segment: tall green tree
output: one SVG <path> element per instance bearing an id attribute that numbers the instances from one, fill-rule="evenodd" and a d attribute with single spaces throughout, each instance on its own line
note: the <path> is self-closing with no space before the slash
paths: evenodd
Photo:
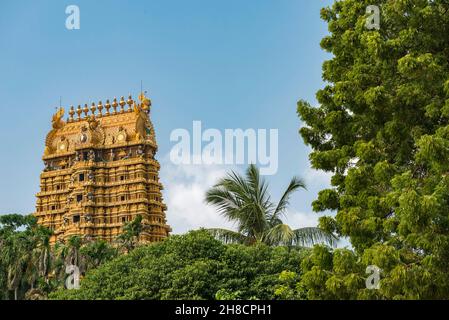
<path id="1" fill-rule="evenodd" d="M 305 101 L 298 102 L 298 113 L 304 124 L 300 131 L 305 142 L 313 148 L 310 158 L 313 167 L 332 173 L 331 188 L 320 192 L 313 206 L 316 211 L 336 210 L 336 217 L 321 218 L 320 225 L 323 229 L 349 237 L 358 258 L 364 265 L 376 265 L 382 269 L 381 288 L 371 293 L 370 297 L 394 299 L 445 299 L 449 298 L 449 195 L 449 53 L 449 3 L 445 0 L 379 0 L 375 2 L 380 10 L 380 30 L 367 28 L 367 6 L 375 4 L 369 0 L 342 0 L 321 11 L 321 16 L 328 24 L 330 34 L 321 41 L 322 48 L 334 56 L 323 64 L 323 78 L 328 84 L 317 93 L 319 107 L 313 107 Z M 345 275 L 328 265 L 327 269 L 316 261 L 306 268 L 309 286 L 318 285 L 329 272 L 334 272 L 335 279 L 324 286 L 325 292 L 314 291 L 314 297 L 325 297 L 332 289 L 332 283 L 345 282 Z M 363 283 L 359 282 L 360 298 L 366 297 Z"/>
<path id="2" fill-rule="evenodd" d="M 50 247 L 50 238 L 53 232 L 45 227 L 37 224 L 36 218 L 31 215 L 8 214 L 10 215 L 0 215 L 0 299 L 45 299 L 48 293 L 64 286 L 66 276 L 66 266 L 72 264 L 78 266 L 83 274 L 88 270 L 96 268 L 117 256 L 118 250 L 104 241 L 85 241 L 79 236 L 70 237 L 65 243 L 59 243 Z"/>
<path id="3" fill-rule="evenodd" d="M 24 279 L 25 267 L 27 259 L 28 247 L 25 242 L 26 238 L 22 237 L 22 235 L 14 234 L 10 236 L 6 244 L 10 249 L 5 251 L 3 258 L 7 266 L 7 289 L 14 292 L 14 300 L 19 300 L 19 290 L 21 286 Z"/>
<path id="4" fill-rule="evenodd" d="M 297 177 L 293 178 L 277 204 L 273 203 L 268 192 L 268 183 L 260 176 L 258 168 L 254 165 L 249 165 L 245 177 L 235 172 L 230 173 L 206 193 L 206 202 L 216 207 L 221 214 L 229 220 L 237 223 L 237 231 L 222 229 L 208 229 L 213 235 L 227 243 L 242 243 L 250 245 L 258 243 L 264 243 L 270 245 L 304 246 L 311 245 L 322 241 L 332 245 L 336 243 L 336 239 L 331 232 L 327 232 L 318 228 L 311 227 L 307 228 L 293 229 L 281 221 L 289 204 L 290 195 L 299 189 L 306 189 L 305 183 Z"/>
<path id="5" fill-rule="evenodd" d="M 41 280 L 48 285 L 49 278 L 48 278 L 51 267 L 51 255 L 50 238 L 52 234 L 52 231 L 45 227 L 36 224 L 33 228 L 33 231 L 29 238 L 30 250 L 28 257 L 26 275 L 28 282 L 32 289 L 34 289 L 36 281 Z"/>
<path id="6" fill-rule="evenodd" d="M 98 241 L 90 242 L 81 247 L 80 253 L 84 258 L 86 265 L 86 269 L 93 269 L 98 267 L 104 263 L 116 257 L 118 253 L 118 250 L 110 245 L 104 240 L 100 240 Z"/>
<path id="7" fill-rule="evenodd" d="M 63 258 L 66 265 L 74 265 L 80 267 L 84 264 L 84 260 L 80 252 L 80 250 L 83 244 L 83 240 L 81 236 L 75 235 L 70 237 L 62 248 L 62 252 L 61 253 Z"/>
<path id="8" fill-rule="evenodd" d="M 0 215 L 0 263 L 3 273 L 1 277 L 5 286 L 3 290 L 5 298 L 9 298 L 12 291 L 14 299 L 18 300 L 25 291 L 29 285 L 33 286 L 36 279 L 36 269 L 33 263 L 34 252 L 37 244 L 35 237 L 38 233 L 44 231 L 37 224 L 36 218 L 31 215 L 26 216 L 17 214 Z"/>
<path id="9" fill-rule="evenodd" d="M 137 244 L 140 234 L 144 231 L 145 227 L 142 222 L 142 215 L 137 215 L 131 222 L 127 222 L 123 227 L 123 231 L 117 238 L 117 240 L 122 247 L 126 252 L 129 252 L 135 248 Z"/>

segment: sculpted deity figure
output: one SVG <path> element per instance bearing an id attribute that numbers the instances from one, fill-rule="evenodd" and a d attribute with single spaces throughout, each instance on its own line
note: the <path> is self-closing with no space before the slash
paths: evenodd
<path id="1" fill-rule="evenodd" d="M 152 128 L 148 115 L 151 104 L 150 99 L 146 98 L 143 93 L 139 96 L 139 100 L 143 103 L 139 104 L 134 104 L 134 111 L 137 117 L 136 124 L 136 139 L 139 140 L 144 139 L 151 134 Z"/>
<path id="2" fill-rule="evenodd" d="M 64 115 L 65 112 L 63 107 L 60 107 L 57 111 L 52 117 L 52 129 L 49 133 L 46 138 L 44 153 L 44 155 L 48 155 L 54 151 L 52 148 L 52 143 L 54 138 L 57 131 L 62 128 L 65 124 L 65 123 L 62 119 Z"/>
<path id="3" fill-rule="evenodd" d="M 65 123 L 62 119 L 64 115 L 65 111 L 63 107 L 60 107 L 57 112 L 53 115 L 52 120 L 52 125 L 53 129 L 58 129 L 62 128 Z"/>

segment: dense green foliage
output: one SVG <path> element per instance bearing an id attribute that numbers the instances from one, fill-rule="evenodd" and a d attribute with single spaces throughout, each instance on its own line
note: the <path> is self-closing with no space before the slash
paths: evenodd
<path id="1" fill-rule="evenodd" d="M 330 34 L 321 41 L 322 48 L 333 54 L 333 58 L 323 64 L 323 79 L 329 83 L 316 94 L 320 105 L 315 108 L 302 100 L 298 105 L 298 112 L 305 125 L 300 131 L 304 141 L 313 148 L 310 158 L 313 167 L 333 173 L 331 189 L 321 191 L 313 206 L 316 211 L 337 210 L 336 218 L 321 218 L 320 227 L 350 239 L 355 251 L 337 250 L 333 253 L 323 248 L 320 257 L 312 258 L 300 283 L 309 298 L 360 298 L 365 297 L 395 299 L 449 299 L 449 149 L 449 4 L 447 0 L 377 0 L 343 0 L 336 1 L 332 7 L 323 9 L 321 15 L 328 23 Z M 367 265 L 376 265 L 382 269 L 381 288 L 367 293 L 360 279 Z M 378 4 L 381 11 L 380 30 L 368 30 L 365 26 L 367 5 Z"/>
<path id="2" fill-rule="evenodd" d="M 309 251 L 283 247 L 272 247 L 262 244 L 247 246 L 235 244 L 226 245 L 215 239 L 205 230 L 191 232 L 181 236 L 172 236 L 164 242 L 136 248 L 128 254 L 119 257 L 87 273 L 85 278 L 81 282 L 81 290 L 61 290 L 50 295 L 51 299 L 257 299 L 276 299 L 275 291 L 280 283 L 279 276 L 283 270 L 299 273 L 302 257 Z"/>
<path id="3" fill-rule="evenodd" d="M 250 165 L 244 177 L 234 171 L 230 173 L 206 193 L 206 202 L 215 206 L 222 215 L 229 220 L 237 223 L 237 231 L 222 229 L 208 229 L 213 235 L 227 243 L 240 243 L 250 245 L 258 243 L 263 243 L 270 245 L 303 246 L 312 245 L 318 242 L 323 242 L 333 245 L 338 241 L 332 233 L 314 227 L 302 228 L 293 230 L 281 220 L 289 204 L 289 199 L 293 192 L 301 188 L 306 189 L 305 183 L 297 177 L 293 178 L 277 204 L 273 203 L 268 192 L 268 186 L 265 180 L 260 176 L 258 168 L 254 165 Z"/>
<path id="4" fill-rule="evenodd" d="M 118 250 L 103 241 L 85 242 L 79 237 L 75 236 L 70 238 L 66 243 L 59 243 L 52 248 L 49 243 L 51 231 L 43 226 L 37 225 L 36 218 L 30 215 L 26 216 L 16 214 L 0 216 L 0 299 L 44 299 L 48 293 L 58 288 L 63 287 L 66 276 L 65 270 L 66 266 L 72 264 L 78 266 L 83 273 L 92 268 L 97 267 L 117 256 Z"/>
<path id="5" fill-rule="evenodd" d="M 32 289 L 37 285 L 42 287 L 48 285 L 48 276 L 50 269 L 50 248 L 49 243 L 50 231 L 44 227 L 38 226 L 34 217 L 14 214 L 0 216 L 0 294 L 2 299 L 18 299 L 25 295 L 26 290 Z"/>

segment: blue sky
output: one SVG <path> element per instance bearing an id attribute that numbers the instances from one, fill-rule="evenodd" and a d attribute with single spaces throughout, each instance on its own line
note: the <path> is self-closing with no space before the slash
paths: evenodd
<path id="1" fill-rule="evenodd" d="M 324 85 L 321 79 L 321 64 L 330 57 L 320 49 L 319 42 L 327 32 L 327 26 L 319 17 L 320 8 L 332 4 L 331 0 L 256 0 L 86 1 L 1 1 L 0 8 L 0 73 L 1 121 L 0 132 L 2 153 L 0 159 L 0 213 L 29 213 L 34 211 L 35 195 L 39 187 L 39 174 L 43 167 L 41 158 L 44 146 L 44 139 L 51 126 L 50 120 L 61 95 L 65 107 L 132 94 L 137 97 L 141 81 L 153 102 L 152 119 L 160 148 L 158 158 L 164 167 L 160 177 L 167 188 L 165 197 L 169 207 L 168 220 L 174 227 L 174 232 L 182 232 L 196 226 L 195 220 L 207 225 L 219 223 L 213 210 L 205 210 L 199 220 L 194 216 L 201 213 L 201 194 L 225 169 L 220 167 L 176 168 L 168 162 L 167 155 L 174 144 L 169 138 L 172 131 L 177 128 L 192 130 L 192 121 L 201 120 L 204 128 L 279 129 L 279 169 L 277 174 L 268 178 L 275 198 L 293 175 L 301 175 L 309 184 L 309 192 L 301 191 L 293 197 L 289 221 L 293 223 L 309 223 L 317 217 L 310 208 L 318 190 L 327 186 L 327 176 L 310 170 L 308 159 L 309 149 L 305 147 L 298 133 L 301 123 L 296 114 L 296 102 L 301 98 L 315 104 L 315 92 Z M 67 30 L 65 8 L 73 4 L 80 6 L 81 30 Z M 196 203 L 192 202 L 192 190 L 196 190 Z"/>

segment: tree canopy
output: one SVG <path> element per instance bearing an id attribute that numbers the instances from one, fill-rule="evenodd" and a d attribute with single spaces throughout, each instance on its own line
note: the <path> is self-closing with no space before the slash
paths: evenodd
<path id="1" fill-rule="evenodd" d="M 76 265 L 83 274 L 88 270 L 99 266 L 103 263 L 117 256 L 118 250 L 103 241 L 95 241 L 85 242 L 80 236 L 73 236 L 64 243 L 58 243 L 54 246 L 50 246 L 51 230 L 37 224 L 37 219 L 31 215 L 11 214 L 7 215 L 0 215 L 0 299 L 45 299 L 48 293 L 58 288 L 63 287 L 66 276 L 65 270 L 67 265 Z"/>
<path id="2" fill-rule="evenodd" d="M 328 84 L 317 92 L 318 108 L 304 101 L 298 102 L 298 113 L 304 124 L 300 131 L 305 142 L 313 148 L 310 158 L 312 167 L 332 173 L 332 188 L 321 191 L 313 206 L 315 211 L 336 210 L 336 218 L 326 217 L 320 220 L 321 228 L 350 238 L 356 257 L 344 251 L 328 252 L 330 262 L 337 257 L 351 266 L 360 260 L 359 272 L 369 265 L 376 265 L 382 270 L 380 290 L 371 292 L 371 298 L 408 299 L 443 299 L 449 297 L 449 183 L 449 48 L 449 3 L 444 0 L 377 0 L 380 10 L 380 30 L 366 29 L 366 8 L 374 3 L 364 0 L 341 0 L 322 10 L 321 16 L 328 24 L 330 34 L 321 41 L 322 48 L 332 54 L 332 58 L 323 64 L 323 78 Z M 316 260 L 310 268 L 315 273 L 309 277 L 308 285 L 314 288 L 333 271 L 334 281 L 325 286 L 328 290 L 313 293 L 312 297 L 328 297 L 333 285 L 349 286 L 351 268 L 343 269 Z M 347 298 L 344 290 L 335 297 Z"/>
<path id="3" fill-rule="evenodd" d="M 163 242 L 139 247 L 130 252 L 102 265 L 98 268 L 89 271 L 81 282 L 81 290 L 61 290 L 51 294 L 49 298 L 56 299 L 257 299 L 272 299 L 276 298 L 275 292 L 279 283 L 279 276 L 285 269 L 299 274 L 301 261 L 308 250 L 289 249 L 285 247 L 272 247 L 262 244 L 247 246 L 235 244 L 227 245 L 215 239 L 206 230 L 190 231 L 187 235 L 174 235 Z"/>

